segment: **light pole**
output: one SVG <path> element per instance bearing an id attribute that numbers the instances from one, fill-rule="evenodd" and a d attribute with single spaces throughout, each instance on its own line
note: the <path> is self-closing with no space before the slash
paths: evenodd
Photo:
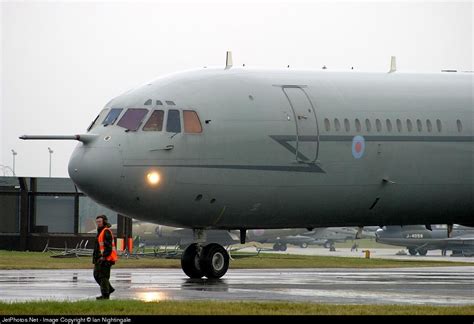
<path id="1" fill-rule="evenodd" d="M 18 153 L 13 149 L 10 151 L 12 152 L 13 162 L 13 173 L 14 177 L 16 175 L 15 172 L 15 158 Z"/>
<path id="2" fill-rule="evenodd" d="M 48 146 L 49 156 L 49 177 L 51 177 L 51 167 L 52 153 L 54 153 L 54 151 L 49 147 Z"/>

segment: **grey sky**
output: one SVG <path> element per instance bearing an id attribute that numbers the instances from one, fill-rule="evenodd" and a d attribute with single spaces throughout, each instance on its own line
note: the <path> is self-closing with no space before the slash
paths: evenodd
<path id="1" fill-rule="evenodd" d="M 437 72 L 443 69 L 473 70 L 473 2 L 416 2 L 394 2 L 374 3 L 346 2 L 328 3 L 251 1 L 198 3 L 181 1 L 133 2 L 35 2 L 3 1 L 0 8 L 1 49 L 0 54 L 0 164 L 12 166 L 12 147 L 17 151 L 16 168 L 17 175 L 34 176 L 47 176 L 49 161 L 48 145 L 53 149 L 53 176 L 67 176 L 67 162 L 76 142 L 25 142 L 18 139 L 21 134 L 69 134 L 82 133 L 101 109 L 110 99 L 134 86 L 170 72 L 205 66 L 224 66 L 226 50 L 233 50 L 234 65 L 281 67 L 320 69 L 325 64 L 329 69 L 342 70 L 353 68 L 362 71 L 388 71 L 390 55 L 397 55 L 398 71 Z"/>

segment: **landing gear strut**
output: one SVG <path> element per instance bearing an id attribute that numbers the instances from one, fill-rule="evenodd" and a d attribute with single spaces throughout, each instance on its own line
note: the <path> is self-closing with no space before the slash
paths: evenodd
<path id="1" fill-rule="evenodd" d="M 193 243 L 187 247 L 182 256 L 181 261 L 182 269 L 187 276 L 194 279 L 201 278 L 204 276 L 210 279 L 216 279 L 222 277 L 227 272 L 229 264 L 229 254 L 221 245 L 214 243 L 202 246 L 197 243 Z"/>

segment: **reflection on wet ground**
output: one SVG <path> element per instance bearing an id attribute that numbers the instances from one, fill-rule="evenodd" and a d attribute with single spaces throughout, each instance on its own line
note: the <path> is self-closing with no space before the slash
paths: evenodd
<path id="1" fill-rule="evenodd" d="M 134 299 L 146 301 L 177 300 L 269 300 L 349 304 L 406 304 L 455 305 L 474 304 L 474 266 L 461 267 L 374 269 L 286 269 L 230 270 L 224 278 L 218 280 L 188 279 L 180 269 L 112 269 L 111 283 L 117 289 L 111 299 Z M 53 300 L 78 300 L 91 299 L 100 294 L 99 288 L 92 277 L 92 270 L 0 270 L 0 301 Z"/>

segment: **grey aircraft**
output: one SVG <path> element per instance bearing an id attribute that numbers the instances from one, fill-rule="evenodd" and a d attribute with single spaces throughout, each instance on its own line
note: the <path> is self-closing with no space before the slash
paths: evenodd
<path id="1" fill-rule="evenodd" d="M 358 231 L 356 228 L 344 227 L 336 227 L 332 228 L 319 228 L 309 231 L 306 229 L 256 229 L 247 231 L 246 241 L 250 242 L 265 243 L 273 243 L 273 250 L 278 251 L 286 251 L 289 244 L 298 246 L 302 248 L 306 248 L 310 245 L 320 245 L 329 248 L 334 247 L 334 243 L 361 238 L 371 238 L 376 236 L 369 232 L 363 231 L 361 237 L 356 237 Z M 182 228 L 178 228 L 142 222 L 133 222 L 133 231 L 134 235 L 138 235 L 147 245 L 175 245 L 186 246 L 193 243 L 194 238 L 192 229 Z M 208 230 L 206 237 L 207 242 L 215 242 L 224 245 L 232 245 L 240 243 L 239 231 Z"/>
<path id="2" fill-rule="evenodd" d="M 248 231 L 246 239 L 248 242 L 267 243 L 273 243 L 273 250 L 278 251 L 286 251 L 289 244 L 305 248 L 311 245 L 321 245 L 328 248 L 332 247 L 337 242 L 344 242 L 348 240 L 355 240 L 358 229 L 341 227 L 342 228 L 319 228 L 309 232 L 307 229 L 257 229 Z M 134 237 L 139 239 L 139 243 L 147 246 L 168 245 L 178 245 L 182 247 L 186 247 L 194 242 L 193 230 L 186 228 L 178 228 L 151 223 L 133 220 L 133 233 Z M 206 233 L 206 242 L 210 243 L 214 242 L 224 245 L 234 245 L 240 243 L 240 239 L 238 231 L 232 230 L 228 231 L 222 230 L 208 230 Z M 116 224 L 112 224 L 112 230 L 116 230 Z M 361 238 L 371 237 L 364 233 Z M 95 228 L 88 233 L 96 233 Z"/>
<path id="3" fill-rule="evenodd" d="M 143 222 L 135 222 L 133 228 L 133 234 L 139 236 L 140 241 L 148 246 L 167 245 L 178 245 L 182 247 L 185 247 L 193 243 L 194 238 L 192 229 L 184 228 L 179 228 L 166 226 Z M 239 234 L 231 231 L 215 230 L 209 230 L 206 234 L 206 243 L 210 243 L 214 242 L 223 245 L 229 245 L 234 244 L 240 241 Z"/>
<path id="4" fill-rule="evenodd" d="M 185 247 L 194 242 L 193 230 L 186 228 L 179 228 L 154 224 L 145 222 L 133 221 L 133 230 L 134 236 L 138 236 L 141 242 L 147 245 L 177 245 Z M 310 244 L 316 244 L 314 238 L 310 236 L 304 236 L 303 233 L 308 233 L 307 229 L 256 229 L 247 231 L 246 241 L 250 242 L 265 243 L 273 243 L 273 250 L 280 251 L 286 251 L 288 244 L 299 245 L 297 246 L 306 247 Z M 234 245 L 240 243 L 239 232 L 234 230 L 227 231 L 223 230 L 208 230 L 206 233 L 206 242 L 210 243 L 213 242 L 225 245 Z"/>
<path id="5" fill-rule="evenodd" d="M 326 248 L 334 249 L 335 243 L 340 242 L 345 242 L 348 240 L 352 240 L 366 238 L 374 238 L 375 236 L 370 232 L 365 230 L 365 228 L 361 230 L 353 227 L 331 227 L 327 228 L 319 228 L 315 229 L 310 232 L 302 234 L 313 239 L 313 241 L 307 244 L 316 245 L 320 245 Z"/>
<path id="6" fill-rule="evenodd" d="M 335 243 L 355 239 L 358 231 L 356 228 L 344 227 L 336 227 L 332 228 L 319 228 L 309 231 L 306 229 L 256 229 L 247 231 L 246 241 L 250 242 L 265 243 L 273 243 L 273 250 L 278 251 L 286 251 L 289 244 L 298 246 L 302 248 L 306 248 L 310 245 L 320 245 L 328 248 L 333 247 Z M 138 236 L 141 242 L 149 246 L 158 245 L 177 245 L 185 247 L 193 242 L 194 238 L 192 230 L 187 228 L 179 228 L 160 225 L 133 220 L 133 233 L 136 238 Z M 208 243 L 215 242 L 224 245 L 232 245 L 240 243 L 240 239 L 238 231 L 233 230 L 229 231 L 221 230 L 207 230 L 206 240 Z M 376 237 L 364 230 L 359 238 L 369 238 Z"/>
<path id="7" fill-rule="evenodd" d="M 394 63 L 388 73 L 334 72 L 327 70 L 233 68 L 229 54 L 225 68 L 205 68 L 164 76 L 111 99 L 82 135 L 23 135 L 21 139 L 75 140 L 79 142 L 69 161 L 69 175 L 79 189 L 96 201 L 121 214 L 141 220 L 194 229 L 194 241 L 182 255 L 182 270 L 191 278 L 219 278 L 228 271 L 229 253 L 218 243 L 205 244 L 205 232 L 211 229 L 240 230 L 241 241 L 245 242 L 247 229 L 278 228 L 307 228 L 345 226 L 431 224 L 473 224 L 473 73 L 449 72 L 419 74 L 395 72 Z"/>
<path id="8" fill-rule="evenodd" d="M 179 228 L 142 222 L 133 222 L 133 231 L 134 235 L 138 235 L 147 245 L 177 245 L 185 247 L 194 242 L 193 230 L 188 228 Z M 257 229 L 247 231 L 246 241 L 250 242 L 267 243 L 274 243 L 274 250 L 286 251 L 287 244 L 300 245 L 313 239 L 309 237 L 304 237 L 298 234 L 307 232 L 307 229 Z M 232 245 L 240 243 L 240 236 L 238 231 L 232 230 L 228 231 L 222 230 L 208 230 L 206 233 L 206 242 L 210 243 L 214 242 L 224 245 Z"/>
<path id="9" fill-rule="evenodd" d="M 138 238 L 139 243 L 147 246 L 170 245 L 178 245 L 182 247 L 186 247 L 194 242 L 193 230 L 188 228 L 180 228 L 167 226 L 135 220 L 132 220 L 132 231 L 135 238 Z M 310 244 L 319 244 L 319 238 L 314 237 L 314 231 L 309 233 L 307 229 L 256 229 L 247 231 L 246 241 L 250 242 L 265 243 L 274 243 L 273 250 L 278 251 L 286 251 L 288 243 L 305 248 Z M 232 245 L 240 243 L 239 232 L 234 230 L 208 230 L 206 233 L 206 242 L 210 243 L 214 242 L 223 245 Z M 117 224 L 112 224 L 111 230 L 116 231 Z M 327 242 L 327 236 L 319 237 L 322 241 Z M 87 233 L 96 233 L 96 229 L 92 229 Z M 305 233 L 309 236 L 300 235 Z M 326 233 L 325 231 L 320 233 Z"/>
<path id="10" fill-rule="evenodd" d="M 418 225 L 410 225 L 406 226 L 387 226 L 383 229 L 376 230 L 376 241 L 380 243 L 398 246 L 402 246 L 406 247 L 411 255 L 426 255 L 429 250 L 442 250 L 444 256 L 447 251 L 452 251 L 454 255 L 474 256 L 474 228 L 459 226 L 454 226 L 452 231 L 449 237 L 446 228 L 438 228 L 431 226 L 427 227 Z"/>

